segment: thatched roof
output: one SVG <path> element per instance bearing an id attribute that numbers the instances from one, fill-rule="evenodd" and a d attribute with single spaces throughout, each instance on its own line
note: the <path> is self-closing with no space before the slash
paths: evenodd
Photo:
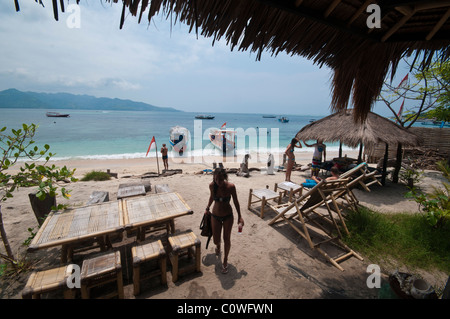
<path id="1" fill-rule="evenodd" d="M 367 120 L 363 123 L 357 123 L 353 121 L 352 109 L 333 114 L 304 126 L 296 135 L 297 140 L 314 140 L 321 139 L 325 142 L 334 142 L 339 141 L 348 146 L 355 148 L 361 143 L 364 145 L 374 145 L 381 142 L 386 143 L 391 145 L 400 143 L 405 146 L 415 146 L 419 145 L 421 141 L 418 136 L 388 119 L 371 112 L 367 113 Z"/>
<path id="2" fill-rule="evenodd" d="M 430 63 L 432 56 L 437 52 L 443 60 L 450 56 L 450 1 L 412 0 L 163 0 L 122 0 L 123 9 L 119 27 L 123 25 L 127 11 L 138 17 L 138 22 L 146 15 L 149 22 L 157 13 L 162 13 L 175 22 L 179 21 L 190 26 L 190 31 L 211 38 L 215 41 L 224 38 L 232 49 L 247 50 L 257 53 L 257 60 L 266 51 L 275 56 L 281 52 L 308 58 L 320 67 L 326 65 L 333 70 L 331 110 L 335 111 L 346 109 L 351 100 L 355 109 L 355 119 L 364 119 L 372 107 L 390 70 L 392 79 L 399 62 L 403 56 L 419 55 L 424 66 Z M 367 12 L 367 6 L 373 3 L 377 4 L 381 14 L 380 28 L 368 28 L 367 20 L 372 21 L 374 11 Z M 58 14 L 58 0 L 52 0 L 56 19 Z M 116 3 L 120 0 L 104 0 Z"/>

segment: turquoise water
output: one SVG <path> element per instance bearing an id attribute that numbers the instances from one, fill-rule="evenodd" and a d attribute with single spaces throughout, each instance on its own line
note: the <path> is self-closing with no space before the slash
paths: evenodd
<path id="1" fill-rule="evenodd" d="M 15 128 L 20 128 L 22 123 L 39 125 L 35 140 L 38 147 L 46 144 L 50 145 L 50 151 L 56 154 L 53 159 L 109 159 L 138 158 L 145 157 L 151 140 L 154 135 L 158 149 L 164 143 L 169 146 L 169 132 L 170 128 L 177 125 L 186 127 L 190 131 L 191 139 L 188 148 L 188 152 L 183 156 L 210 155 L 220 155 L 219 151 L 213 147 L 208 138 L 208 133 L 211 128 L 220 128 L 225 122 L 227 128 L 236 130 L 237 154 L 243 155 L 248 152 L 271 153 L 283 152 L 290 141 L 301 128 L 317 117 L 294 115 L 281 115 L 289 118 L 289 123 L 280 123 L 277 118 L 263 118 L 263 114 L 211 113 L 216 118 L 212 120 L 195 120 L 197 113 L 185 112 L 112 111 L 68 110 L 51 110 L 63 113 L 71 113 L 69 118 L 50 118 L 45 116 L 46 110 L 38 109 L 7 109 L 0 109 L 0 127 Z M 329 149 L 338 149 L 338 144 L 328 144 Z M 307 151 L 311 153 L 311 148 L 304 148 L 295 152 Z M 155 150 L 151 150 L 148 156 L 155 157 Z"/>

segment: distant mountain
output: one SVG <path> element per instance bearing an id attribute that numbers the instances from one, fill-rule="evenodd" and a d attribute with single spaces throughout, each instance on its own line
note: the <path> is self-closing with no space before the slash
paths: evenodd
<path id="1" fill-rule="evenodd" d="M 144 103 L 114 98 L 99 98 L 87 95 L 77 95 L 66 93 L 46 93 L 24 92 L 14 89 L 0 91 L 0 108 L 15 108 L 60 109 L 73 109 L 96 110 L 120 110 L 143 111 L 159 111 L 182 112 L 173 108 L 159 107 Z"/>

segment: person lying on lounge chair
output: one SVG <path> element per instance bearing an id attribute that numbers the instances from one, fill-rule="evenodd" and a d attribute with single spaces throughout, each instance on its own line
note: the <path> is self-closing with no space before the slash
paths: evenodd
<path id="1" fill-rule="evenodd" d="M 306 182 L 301 184 L 303 186 L 307 188 L 311 188 L 315 186 L 322 180 L 320 177 L 312 176 L 312 179 L 306 179 Z M 325 181 L 339 179 L 340 175 L 338 168 L 335 166 L 333 166 L 330 170 L 331 176 L 326 178 Z"/>

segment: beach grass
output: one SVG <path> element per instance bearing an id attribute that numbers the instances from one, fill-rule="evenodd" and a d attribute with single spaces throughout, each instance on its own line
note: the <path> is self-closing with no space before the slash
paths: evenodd
<path id="1" fill-rule="evenodd" d="M 375 212 L 363 207 L 357 212 L 348 212 L 346 223 L 351 235 L 343 239 L 348 245 L 357 251 L 365 255 L 371 260 L 377 263 L 382 267 L 384 263 L 386 267 L 392 266 L 393 261 L 398 269 L 399 264 L 407 266 L 409 268 L 419 268 L 427 270 L 437 269 L 449 273 L 450 271 L 450 222 L 448 222 L 442 227 L 437 229 L 430 226 L 423 215 L 419 214 L 398 213 L 394 214 L 383 214 Z"/>
<path id="2" fill-rule="evenodd" d="M 81 180 L 82 181 L 104 181 L 109 180 L 111 179 L 111 175 L 108 174 L 108 173 L 100 171 L 92 171 L 87 173 L 86 173 Z"/>

